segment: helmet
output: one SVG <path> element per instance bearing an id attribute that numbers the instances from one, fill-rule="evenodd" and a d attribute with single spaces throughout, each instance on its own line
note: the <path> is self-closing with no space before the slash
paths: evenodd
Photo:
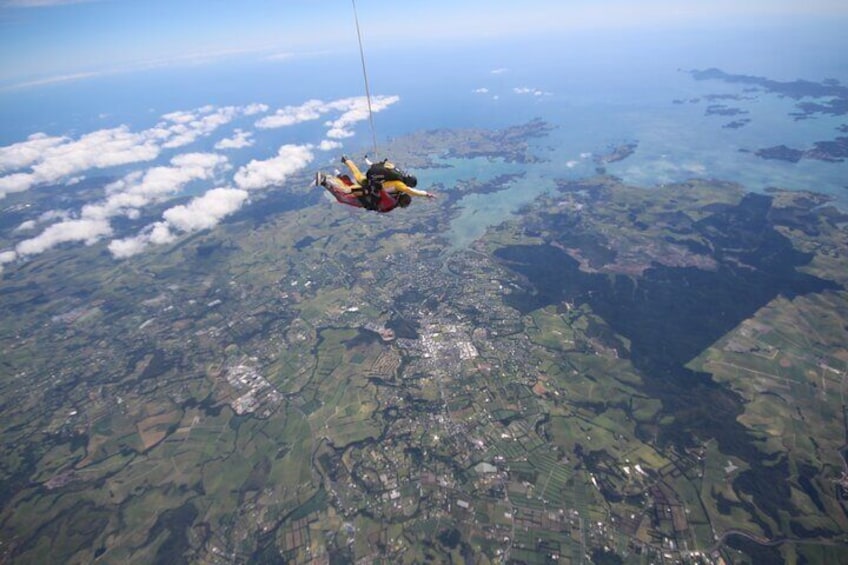
<path id="1" fill-rule="evenodd" d="M 397 198 L 397 202 L 400 207 L 404 208 L 410 205 L 411 201 L 411 196 L 405 193 L 400 193 Z"/>
<path id="2" fill-rule="evenodd" d="M 413 188 L 417 186 L 417 178 L 413 175 L 404 175 L 402 179 L 404 183 L 405 184 L 409 187 Z"/>

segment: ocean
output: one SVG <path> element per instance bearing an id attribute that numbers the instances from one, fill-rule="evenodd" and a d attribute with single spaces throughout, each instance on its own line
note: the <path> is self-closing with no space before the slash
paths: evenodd
<path id="1" fill-rule="evenodd" d="M 716 80 L 696 81 L 689 71 L 716 67 L 730 73 L 782 81 L 834 79 L 848 85 L 848 64 L 843 56 L 848 42 L 826 23 L 797 28 L 742 29 L 716 34 L 707 29 L 669 37 L 647 34 L 637 36 L 545 38 L 523 44 L 520 50 L 507 44 L 469 45 L 461 57 L 432 52 L 442 72 L 406 88 L 398 81 L 402 103 L 378 120 L 393 135 L 423 127 L 506 127 L 540 117 L 555 127 L 547 137 L 531 141 L 536 153 L 546 161 L 518 166 L 525 176 L 510 190 L 466 197 L 457 203 L 461 210 L 448 235 L 456 248 L 462 248 L 538 195 L 552 188 L 554 179 L 578 179 L 596 173 L 592 156 L 626 141 L 639 144 L 632 155 L 605 168 L 628 183 L 648 188 L 693 178 L 735 181 L 754 193 L 773 187 L 826 193 L 841 209 L 848 209 L 848 163 L 803 159 L 796 163 L 758 157 L 754 150 L 781 145 L 808 150 L 815 142 L 836 139 L 848 117 L 818 114 L 807 120 L 795 120 L 798 101 L 766 91 L 747 92 L 749 85 L 731 84 Z M 449 184 L 449 177 L 486 179 L 518 171 L 514 164 L 477 159 L 450 163 L 454 168 L 432 172 L 438 182 Z M 707 115 L 708 106 L 721 103 L 740 112 L 737 116 Z M 737 119 L 747 120 L 740 128 L 723 127 Z M 739 99 L 707 100 L 709 95 L 733 96 Z M 386 61 L 388 68 L 400 62 Z"/>
<path id="2" fill-rule="evenodd" d="M 411 43 L 407 45 L 365 44 L 372 94 L 399 94 L 400 102 L 374 116 L 379 141 L 424 129 L 476 127 L 498 129 L 541 118 L 555 127 L 548 136 L 531 142 L 543 162 L 521 165 L 486 159 L 452 161 L 451 168 L 416 172 L 425 187 L 438 181 L 448 189 L 460 179 L 486 180 L 508 172 L 525 174 L 509 191 L 464 197 L 458 204 L 461 209 L 448 237 L 459 249 L 551 187 L 556 179 L 585 177 L 595 173 L 591 156 L 623 142 L 637 142 L 636 153 L 606 169 L 629 183 L 646 187 L 693 178 L 713 178 L 734 181 L 757 193 L 771 187 L 822 192 L 830 195 L 838 206 L 848 210 L 848 163 L 803 159 L 796 163 L 764 159 L 751 152 L 780 144 L 805 150 L 817 141 L 835 139 L 848 117 L 816 114 L 812 119 L 797 121 L 791 116 L 797 101 L 767 92 L 745 92 L 745 85 L 693 80 L 689 70 L 714 67 L 732 73 L 783 81 L 835 79 L 848 84 L 847 40 L 837 24 L 814 21 L 708 29 L 583 32 L 556 36 L 468 41 L 449 45 Z M 118 73 L 82 81 L 0 92 L 0 147 L 37 133 L 77 136 L 96 129 L 126 125 L 135 130 L 151 127 L 165 113 L 213 104 L 219 106 L 262 102 L 274 109 L 316 98 L 328 100 L 365 94 L 358 54 L 343 50 L 278 61 L 234 60 L 219 64 Z M 326 129 L 322 119 L 287 128 L 257 132 L 254 147 L 229 154 L 234 170 L 251 159 L 269 159 L 283 143 L 318 143 Z M 372 138 L 366 122 L 358 123 L 355 137 L 345 140 L 345 153 L 366 152 Z M 230 135 L 235 127 L 250 129 L 251 118 L 229 124 L 190 150 L 209 150 L 217 139 Z M 707 115 L 707 106 L 718 102 L 743 112 L 736 116 Z M 319 153 L 314 167 L 325 168 L 337 155 Z M 705 95 L 739 95 L 743 99 L 707 101 Z M 723 127 L 739 117 L 750 121 L 735 129 Z"/>

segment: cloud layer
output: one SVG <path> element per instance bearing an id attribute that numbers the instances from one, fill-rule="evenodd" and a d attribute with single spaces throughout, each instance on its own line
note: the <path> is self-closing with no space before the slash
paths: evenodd
<path id="1" fill-rule="evenodd" d="M 0 148 L 0 172 L 9 174 L 0 177 L 0 199 L 11 193 L 24 191 L 39 185 L 56 183 L 87 171 L 152 161 L 158 158 L 164 149 L 175 149 L 189 145 L 201 138 L 209 135 L 222 126 L 241 116 L 251 116 L 268 110 L 267 105 L 253 104 L 245 107 L 230 106 L 219 108 L 207 106 L 192 111 L 167 113 L 154 127 L 138 132 L 133 132 L 126 126 L 100 130 L 86 134 L 76 139 L 35 134 L 23 142 Z"/>
<path id="2" fill-rule="evenodd" d="M 254 143 L 253 135 L 251 132 L 247 132 L 237 128 L 234 132 L 232 137 L 219 140 L 214 147 L 217 150 L 236 149 L 240 149 L 252 146 Z"/>
<path id="3" fill-rule="evenodd" d="M 171 243 L 177 238 L 177 232 L 190 233 L 214 227 L 225 217 L 241 208 L 249 196 L 247 191 L 230 188 L 215 188 L 192 200 L 186 205 L 178 205 L 163 212 L 163 221 L 157 222 L 148 226 L 137 236 L 110 241 L 108 248 L 115 258 L 125 258 L 138 254 L 150 245 Z"/>
<path id="4" fill-rule="evenodd" d="M 210 153 L 190 153 L 176 156 L 171 160 L 169 166 L 154 167 L 145 171 L 132 173 L 106 187 L 108 196 L 105 200 L 84 206 L 81 211 L 82 218 L 108 218 L 120 215 L 125 215 L 132 218 L 137 216 L 139 210 L 152 203 L 158 203 L 174 196 L 183 190 L 192 181 L 212 179 L 217 171 L 229 167 L 226 157 Z"/>
<path id="5" fill-rule="evenodd" d="M 341 112 L 340 116 L 334 120 L 325 123 L 329 128 L 326 134 L 328 138 L 339 139 L 353 136 L 352 126 L 356 123 L 368 119 L 369 113 L 368 101 L 365 96 L 340 99 L 329 102 L 314 99 L 297 106 L 287 106 L 278 110 L 274 114 L 265 117 L 256 122 L 257 128 L 268 129 L 285 127 L 319 119 L 326 114 L 334 112 Z M 371 99 L 371 111 L 377 113 L 399 101 L 399 96 L 376 96 Z"/>
<path id="6" fill-rule="evenodd" d="M 102 195 L 74 210 L 48 210 L 24 220 L 9 234 L 20 239 L 10 248 L 0 250 L 0 267 L 35 255 L 64 244 L 92 244 L 116 236 L 112 220 L 117 217 L 140 218 L 146 209 L 207 185 L 217 186 L 183 204 L 166 209 L 159 220 L 148 225 L 134 235 L 119 234 L 106 245 L 115 258 L 125 258 L 138 254 L 150 246 L 171 243 L 183 234 L 211 228 L 249 202 L 250 192 L 281 186 L 314 162 L 316 152 L 342 148 L 341 139 L 353 136 L 355 124 L 368 119 L 368 100 L 364 97 L 351 97 L 332 101 L 308 100 L 302 104 L 285 106 L 268 115 L 269 107 L 263 104 L 218 107 L 210 106 L 164 114 L 153 127 L 139 131 L 123 126 L 95 131 L 76 137 L 37 133 L 20 142 L 0 148 L 0 198 L 42 186 L 75 184 L 93 172 L 118 167 L 141 166 L 103 187 Z M 237 127 L 223 134 L 214 145 L 215 152 L 255 146 L 257 132 L 321 119 L 325 128 L 323 138 L 314 143 L 282 145 L 268 158 L 255 158 L 239 166 L 221 153 L 205 151 L 179 153 L 162 163 L 165 152 L 191 147 L 236 120 L 242 123 L 254 117 L 251 127 Z M 377 96 L 372 99 L 371 110 L 378 113 L 400 100 L 398 96 Z"/>
<path id="7" fill-rule="evenodd" d="M 289 176 L 306 167 L 314 158 L 310 146 L 292 145 L 288 144 L 280 147 L 277 156 L 266 160 L 252 160 L 246 165 L 240 168 L 234 176 L 233 180 L 236 186 L 243 189 L 251 190 L 260 189 L 283 184 Z"/>

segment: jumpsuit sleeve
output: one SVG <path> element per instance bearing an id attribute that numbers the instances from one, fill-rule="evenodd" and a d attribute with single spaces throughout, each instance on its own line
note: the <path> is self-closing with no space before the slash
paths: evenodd
<path id="1" fill-rule="evenodd" d="M 384 181 L 384 188 L 391 190 L 408 194 L 411 196 L 423 197 L 429 194 L 427 191 L 419 190 L 410 187 L 401 181 L 394 180 Z"/>
<path id="2" fill-rule="evenodd" d="M 357 184 L 363 185 L 366 179 L 365 175 L 361 172 L 357 166 L 353 161 L 349 159 L 345 159 L 344 163 L 348 168 L 351 172 Z"/>

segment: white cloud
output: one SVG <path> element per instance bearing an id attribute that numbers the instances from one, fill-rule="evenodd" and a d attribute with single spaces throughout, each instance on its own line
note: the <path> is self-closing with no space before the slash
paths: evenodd
<path id="1" fill-rule="evenodd" d="M 265 104 L 261 103 L 254 103 L 243 107 L 243 112 L 245 116 L 252 116 L 260 113 L 264 113 L 269 110 L 269 106 Z"/>
<path id="2" fill-rule="evenodd" d="M 58 83 L 85 79 L 89 78 L 147 71 L 154 69 L 178 66 L 191 66 L 211 64 L 225 59 L 248 55 L 259 55 L 265 57 L 269 51 L 278 47 L 265 43 L 250 46 L 224 47 L 217 49 L 212 49 L 201 47 L 199 51 L 179 52 L 174 51 L 159 57 L 136 59 L 132 61 L 112 61 L 98 71 L 76 72 L 62 72 L 64 69 L 58 71 L 60 74 L 0 86 L 0 91 L 16 90 Z M 319 54 L 322 52 L 299 52 L 294 56 Z M 0 0 L 0 10 L 8 5 L 9 0 Z M 106 0 L 78 0 L 78 3 L 100 1 Z M 35 2 L 42 1 L 53 3 L 55 0 L 34 0 Z M 23 3 L 28 0 L 17 0 Z M 77 3 L 71 0 L 66 3 Z"/>
<path id="3" fill-rule="evenodd" d="M 125 125 L 116 128 L 100 130 L 84 135 L 77 140 L 51 148 L 44 159 L 32 166 L 34 176 L 40 180 L 54 182 L 68 175 L 93 168 L 99 169 L 136 162 L 153 160 L 158 156 L 159 150 L 154 141 L 142 133 L 132 133 Z"/>
<path id="4" fill-rule="evenodd" d="M 20 143 L 0 148 L 0 172 L 10 173 L 0 176 L 0 198 L 9 192 L 25 190 L 41 183 L 63 181 L 71 184 L 85 178 L 83 173 L 90 170 L 153 160 L 159 157 L 163 149 L 188 144 L 241 116 L 251 116 L 268 112 L 268 105 L 251 104 L 242 107 L 230 106 L 219 108 L 209 106 L 166 114 L 151 128 L 134 133 L 126 126 L 94 131 L 74 139 L 37 134 Z M 161 221 L 151 224 L 134 236 L 110 241 L 108 248 L 115 257 L 128 257 L 143 251 L 147 246 L 174 242 L 180 233 L 211 228 L 244 205 L 249 200 L 249 191 L 280 185 L 314 161 L 314 150 L 329 151 L 343 146 L 337 139 L 353 135 L 352 125 L 369 118 L 366 97 L 351 97 L 328 102 L 311 100 L 299 106 L 289 106 L 256 122 L 257 127 L 280 127 L 335 114 L 334 119 L 326 122 L 328 136 L 318 144 L 282 145 L 275 156 L 265 160 L 252 160 L 234 173 L 231 187 L 215 188 L 185 204 L 165 210 Z M 169 163 L 132 172 L 104 187 L 106 196 L 83 206 L 79 211 L 55 210 L 44 212 L 36 219 L 23 222 L 14 232 L 19 233 L 48 224 L 40 233 L 17 243 L 14 250 L 1 253 L 2 264 L 37 254 L 64 243 L 82 242 L 89 245 L 113 235 L 111 218 L 120 215 L 138 219 L 144 206 L 166 201 L 183 191 L 190 183 L 215 180 L 222 172 L 232 168 L 226 156 L 213 153 L 184 153 L 173 157 Z M 235 128 L 233 135 L 216 143 L 218 149 L 246 147 L 254 143 L 252 132 Z M 398 101 L 398 96 L 377 96 L 372 99 L 372 111 L 379 112 Z"/>
<path id="5" fill-rule="evenodd" d="M 142 252 L 150 245 L 158 245 L 170 243 L 176 240 L 175 230 L 188 233 L 214 227 L 225 217 L 240 209 L 250 196 L 246 190 L 230 188 L 214 188 L 184 205 L 174 206 L 163 213 L 164 221 L 157 222 L 148 226 L 136 236 L 111 241 L 108 246 L 109 251 L 118 259 L 127 258 Z"/>
<path id="6" fill-rule="evenodd" d="M 9 263 L 17 259 L 17 252 L 9 250 L 7 251 L 0 252 L 0 273 L 2 273 L 4 269 L 3 266 L 4 264 Z"/>
<path id="7" fill-rule="evenodd" d="M 157 222 L 146 227 L 141 233 L 136 236 L 112 241 L 108 244 L 108 249 L 115 258 L 121 259 L 129 257 L 143 252 L 145 248 L 152 244 L 162 245 L 175 241 L 177 236 L 171 232 L 170 228 L 166 222 Z"/>
<path id="8" fill-rule="evenodd" d="M 188 123 L 195 119 L 195 113 L 191 111 L 183 111 L 181 110 L 168 113 L 161 116 L 163 120 L 170 121 L 176 123 Z M 203 111 L 208 107 L 206 106 L 197 109 L 198 113 L 199 112 Z"/>
<path id="9" fill-rule="evenodd" d="M 240 209 L 249 198 L 248 189 L 259 189 L 282 183 L 292 174 L 305 168 L 314 158 L 310 146 L 285 145 L 280 148 L 276 157 L 264 161 L 254 160 L 238 170 L 233 179 L 240 188 L 215 188 L 183 205 L 174 206 L 163 213 L 163 221 L 149 225 L 136 236 L 113 240 L 109 243 L 108 248 L 115 258 L 127 258 L 142 252 L 149 246 L 173 242 L 177 237 L 176 232 L 192 232 L 214 227 L 225 217 Z M 143 178 L 137 173 L 111 186 L 115 200 L 101 205 L 99 209 L 83 209 L 83 216 L 89 216 L 125 205 L 128 198 L 131 202 L 139 193 L 146 196 L 159 194 L 158 187 L 163 185 L 157 182 L 149 183 L 151 190 L 127 190 L 127 186 L 135 187 L 144 186 L 152 169 Z M 210 154 L 186 154 L 172 160 L 173 169 L 190 165 L 198 167 L 196 174 L 213 171 L 227 160 L 222 157 Z"/>
<path id="10" fill-rule="evenodd" d="M 0 199 L 9 193 L 25 191 L 39 184 L 54 183 L 91 169 L 101 169 L 128 164 L 151 161 L 159 157 L 161 150 L 182 147 L 192 143 L 202 136 L 207 136 L 223 125 L 240 116 L 250 116 L 266 111 L 268 107 L 262 104 L 251 104 L 243 107 L 231 106 L 219 108 L 207 106 L 191 111 L 172 112 L 163 116 L 163 120 L 150 129 L 132 133 L 127 126 L 99 130 L 86 134 L 75 140 L 63 137 L 50 137 L 43 134 L 34 134 L 27 141 L 0 148 L 0 172 L 18 171 L 0 177 Z M 19 170 L 29 167 L 29 171 Z"/>
<path id="11" fill-rule="evenodd" d="M 10 192 L 20 192 L 42 183 L 56 182 L 63 178 L 89 169 L 102 168 L 155 159 L 159 153 L 159 148 L 155 141 L 144 134 L 130 132 L 126 126 L 101 130 L 84 135 L 77 140 L 66 140 L 62 143 L 51 143 L 42 150 L 37 159 L 27 164 L 31 166 L 31 172 L 20 172 L 0 177 L 0 199 Z"/>
<path id="12" fill-rule="evenodd" d="M 81 212 L 82 218 L 97 218 L 104 219 L 120 215 L 133 215 L 139 209 L 151 203 L 161 202 L 177 194 L 190 182 L 201 180 L 212 180 L 216 172 L 228 166 L 228 161 L 225 156 L 209 153 L 188 153 L 175 156 L 170 162 L 170 166 L 153 167 L 145 172 L 134 172 L 107 186 L 108 197 L 104 201 L 84 206 Z"/>
<path id="13" fill-rule="evenodd" d="M 0 199 L 11 193 L 22 192 L 40 184 L 55 183 L 68 178 L 72 180 L 87 171 L 156 160 L 163 150 L 182 147 L 194 143 L 198 138 L 209 135 L 220 127 L 241 116 L 252 116 L 269 111 L 265 104 L 250 104 L 245 106 L 229 106 L 217 108 L 211 105 L 188 111 L 178 111 L 165 114 L 154 127 L 134 133 L 126 126 L 98 130 L 74 139 L 36 134 L 22 142 L 0 148 L 0 172 L 9 173 L 0 177 Z M 318 119 L 329 113 L 338 112 L 338 118 L 327 122 L 327 137 L 336 140 L 353 136 L 352 126 L 356 123 L 368 119 L 368 102 L 366 97 L 350 97 L 329 102 L 310 100 L 298 106 L 288 106 L 257 121 L 255 125 L 261 128 L 275 128 Z M 245 147 L 251 141 L 250 134 L 242 132 L 230 139 L 219 141 L 219 148 Z M 377 96 L 372 98 L 372 112 L 379 112 L 398 101 L 398 96 Z M 324 150 L 339 147 L 328 142 L 321 145 Z"/>
<path id="14" fill-rule="evenodd" d="M 168 224 L 184 232 L 192 232 L 213 227 L 223 218 L 239 209 L 248 197 L 248 192 L 244 190 L 231 188 L 215 188 L 185 205 L 176 206 L 165 211 L 162 215 Z"/>
<path id="15" fill-rule="evenodd" d="M 129 174 L 107 187 L 108 196 L 105 200 L 83 206 L 78 217 L 70 217 L 66 211 L 52 211 L 41 215 L 39 221 L 45 222 L 57 219 L 60 221 L 45 228 L 39 235 L 21 242 L 16 246 L 17 253 L 22 256 L 38 254 L 63 243 L 80 242 L 91 244 L 113 233 L 109 220 L 116 215 L 125 215 L 132 218 L 139 217 L 139 209 L 149 204 L 166 200 L 182 190 L 188 183 L 199 180 L 211 180 L 218 171 L 228 165 L 227 159 L 221 155 L 206 153 L 188 153 L 172 157 L 169 166 L 162 166 Z M 18 230 L 34 228 L 37 222 L 31 220 L 19 226 Z"/>
<path id="16" fill-rule="evenodd" d="M 251 132 L 246 132 L 240 129 L 235 129 L 233 137 L 222 139 L 215 144 L 214 148 L 219 150 L 230 149 L 238 149 L 252 146 L 254 144 L 253 135 Z"/>
<path id="17" fill-rule="evenodd" d="M 331 112 L 342 112 L 338 118 L 327 123 L 329 130 L 326 137 L 337 139 L 349 137 L 354 135 L 350 128 L 354 123 L 368 119 L 368 101 L 365 96 L 340 99 L 329 102 L 314 99 L 297 106 L 287 106 L 278 110 L 273 114 L 257 121 L 255 125 L 259 128 L 266 129 L 285 127 L 294 125 L 308 121 L 316 120 Z M 399 96 L 374 96 L 371 101 L 371 108 L 374 113 L 379 112 L 400 100 Z"/>
<path id="18" fill-rule="evenodd" d="M 78 73 L 71 73 L 56 75 L 40 79 L 22 82 L 0 88 L 0 91 L 17 89 L 21 89 L 73 81 L 101 76 L 105 73 L 99 72 L 80 72 Z"/>
<path id="19" fill-rule="evenodd" d="M 187 153 L 175 156 L 171 160 L 171 164 L 175 167 L 183 169 L 204 170 L 213 169 L 227 162 L 227 158 L 221 155 L 210 153 Z"/>
<path id="20" fill-rule="evenodd" d="M 40 160 L 42 153 L 51 148 L 66 142 L 68 138 L 53 136 L 49 136 L 43 133 L 37 133 L 32 135 L 25 141 L 17 143 L 4 147 L 0 147 L 0 172 L 17 170 L 27 167 Z"/>
<path id="21" fill-rule="evenodd" d="M 497 68 L 492 70 L 491 69 L 491 74 L 502 74 L 509 71 L 508 70 L 507 68 Z"/>
<path id="22" fill-rule="evenodd" d="M 485 87 L 480 87 L 482 88 L 478 88 L 472 91 L 473 93 L 484 94 L 488 93 L 489 91 L 489 89 Z"/>
<path id="23" fill-rule="evenodd" d="M 169 227 L 166 222 L 158 222 L 153 224 L 147 232 L 149 242 L 158 245 L 169 243 L 175 240 L 176 236 L 171 232 Z"/>
<path id="24" fill-rule="evenodd" d="M 192 143 L 200 137 L 207 136 L 222 126 L 241 116 L 251 116 L 268 111 L 268 106 L 260 103 L 255 103 L 242 106 L 232 106 L 218 107 L 207 105 L 193 110 L 172 112 L 162 116 L 164 121 L 148 131 L 163 139 L 163 148 L 171 148 L 184 146 Z"/>
<path id="25" fill-rule="evenodd" d="M 8 194 L 25 191 L 35 184 L 31 175 L 26 173 L 17 173 L 0 177 L 0 200 Z"/>
<path id="26" fill-rule="evenodd" d="M 19 226 L 15 228 L 14 232 L 28 231 L 34 229 L 36 226 L 36 220 L 29 220 L 22 222 Z"/>
<path id="27" fill-rule="evenodd" d="M 553 94 L 551 92 L 543 91 L 535 88 L 525 87 L 517 87 L 513 88 L 513 92 L 520 95 L 524 95 L 526 94 L 536 96 L 549 96 Z"/>
<path id="28" fill-rule="evenodd" d="M 257 121 L 255 126 L 262 129 L 269 129 L 285 127 L 304 122 L 319 119 L 323 113 L 330 111 L 328 104 L 320 100 L 313 99 L 297 106 L 290 105 L 278 110 L 270 116 L 265 117 Z"/>
<path id="29" fill-rule="evenodd" d="M 327 137 L 336 139 L 350 137 L 354 135 L 350 128 L 354 123 L 368 119 L 368 102 L 366 97 L 356 97 L 337 101 L 333 103 L 335 109 L 346 108 L 342 115 L 337 119 L 329 124 L 331 129 L 327 132 Z M 399 101 L 399 96 L 377 96 L 371 99 L 371 110 L 375 113 L 382 111 L 391 105 Z"/>
<path id="30" fill-rule="evenodd" d="M 329 140 L 325 139 L 326 140 L 322 140 L 318 146 L 319 149 L 323 151 L 328 151 L 337 149 L 342 147 L 343 145 L 341 142 Z"/>
<path id="31" fill-rule="evenodd" d="M 240 109 L 232 106 L 215 109 L 206 106 L 194 112 L 179 112 L 166 115 L 165 118 L 173 121 L 175 125 L 169 129 L 175 136 L 163 144 L 163 148 L 174 148 L 186 146 L 196 141 L 199 137 L 209 135 L 219 127 L 228 123 L 244 112 Z"/>
<path id="32" fill-rule="evenodd" d="M 71 218 L 69 212 L 61 210 L 49 210 L 40 214 L 37 221 L 43 223 L 55 221 L 60 221 Z"/>
<path id="33" fill-rule="evenodd" d="M 41 253 L 62 243 L 75 242 L 83 242 L 90 246 L 102 238 L 112 234 L 112 229 L 108 221 L 104 219 L 74 219 L 60 222 L 47 227 L 42 233 L 33 238 L 22 241 L 16 247 L 16 251 L 21 257 Z"/>
<path id="34" fill-rule="evenodd" d="M 314 158 L 310 145 L 296 145 L 289 144 L 281 146 L 277 156 L 267 160 L 252 160 L 246 165 L 240 168 L 234 176 L 234 181 L 237 187 L 244 189 L 259 189 L 282 184 L 290 175 L 299 171 L 306 167 Z"/>
<path id="35" fill-rule="evenodd" d="M 121 259 L 128 258 L 143 252 L 148 245 L 148 239 L 140 235 L 139 236 L 117 240 L 112 240 L 108 245 L 108 249 L 116 259 Z"/>

